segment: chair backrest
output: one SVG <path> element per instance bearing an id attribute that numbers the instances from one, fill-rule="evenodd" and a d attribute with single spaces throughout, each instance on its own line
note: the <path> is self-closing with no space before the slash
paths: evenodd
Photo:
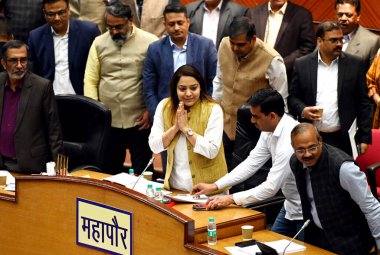
<path id="1" fill-rule="evenodd" d="M 380 163 L 380 130 L 378 129 L 372 129 L 372 144 L 368 145 L 368 148 L 365 154 L 358 156 L 355 161 L 359 166 L 361 170 L 365 172 L 368 167 L 376 163 Z M 376 178 L 377 187 L 380 187 L 380 171 L 377 171 Z"/>
<path id="2" fill-rule="evenodd" d="M 79 95 L 56 95 L 56 99 L 58 108 L 59 116 L 61 123 L 63 135 L 64 152 L 69 158 L 69 170 L 79 166 L 92 165 L 102 169 L 103 166 L 104 156 L 108 139 L 111 123 L 111 112 L 105 105 L 97 101 L 87 97 Z"/>
<path id="3" fill-rule="evenodd" d="M 234 168 L 247 158 L 250 152 L 256 145 L 260 137 L 261 131 L 255 127 L 255 126 L 251 121 L 252 115 L 250 111 L 250 106 L 244 105 L 238 109 L 237 118 L 237 124 L 235 144 L 234 146 L 232 167 Z M 232 188 L 231 192 L 237 192 L 242 190 L 246 190 L 257 186 L 266 180 L 269 170 L 271 166 L 271 160 L 267 160 L 269 161 L 253 176 L 247 180 L 241 185 Z"/>

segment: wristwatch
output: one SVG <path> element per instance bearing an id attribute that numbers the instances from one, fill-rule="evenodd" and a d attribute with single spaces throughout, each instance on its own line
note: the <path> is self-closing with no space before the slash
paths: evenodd
<path id="1" fill-rule="evenodd" d="M 186 136 L 193 136 L 194 135 L 194 131 L 190 128 L 189 128 L 186 133 Z"/>

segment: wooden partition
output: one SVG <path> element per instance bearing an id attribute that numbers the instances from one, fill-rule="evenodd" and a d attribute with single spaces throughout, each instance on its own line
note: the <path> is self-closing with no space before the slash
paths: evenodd
<path id="1" fill-rule="evenodd" d="M 0 248 L 1 254 L 34 254 L 38 255 L 65 254 L 108 254 L 91 248 L 76 245 L 76 198 L 81 198 L 133 213 L 133 254 L 143 255 L 148 254 L 224 254 L 220 252 L 211 252 L 209 248 L 194 244 L 194 220 L 175 210 L 120 185 L 92 179 L 72 177 L 24 176 L 16 177 L 16 196 L 10 196 L 3 193 L 0 198 L 0 225 L 2 230 L 0 242 Z"/>

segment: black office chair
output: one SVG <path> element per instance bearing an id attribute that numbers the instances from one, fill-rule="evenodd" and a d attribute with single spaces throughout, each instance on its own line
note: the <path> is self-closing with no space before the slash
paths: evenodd
<path id="1" fill-rule="evenodd" d="M 58 108 L 59 116 L 61 123 L 63 135 L 64 154 L 69 157 L 69 171 L 77 169 L 89 169 L 97 171 L 101 171 L 104 161 L 104 157 L 111 125 L 111 112 L 105 105 L 97 101 L 87 97 L 79 95 L 69 95 L 63 94 L 61 95 L 56 95 L 56 99 Z"/>
<path id="2" fill-rule="evenodd" d="M 238 109 L 237 118 L 237 125 L 235 142 L 233 154 L 233 160 L 232 164 L 233 168 L 238 165 L 247 158 L 250 152 L 256 145 L 259 139 L 261 132 L 251 122 L 251 117 L 250 106 L 243 105 Z M 267 223 L 272 224 L 283 204 L 285 198 L 280 191 L 276 196 L 267 199 L 260 202 L 245 206 L 246 207 L 264 212 L 267 217 Z M 271 160 L 268 160 L 260 170 L 254 175 L 242 183 L 231 188 L 230 192 L 233 193 L 253 188 L 259 185 L 266 180 L 268 174 L 272 164 Z"/>

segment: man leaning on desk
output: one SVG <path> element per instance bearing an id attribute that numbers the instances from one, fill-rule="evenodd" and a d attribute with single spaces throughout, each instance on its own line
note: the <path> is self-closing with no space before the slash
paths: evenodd
<path id="1" fill-rule="evenodd" d="M 208 201 L 208 209 L 215 209 L 235 203 L 239 205 L 258 202 L 273 196 L 281 189 L 286 199 L 284 205 L 276 219 L 272 227 L 272 231 L 289 236 L 294 236 L 303 225 L 301 202 L 289 164 L 289 160 L 293 152 L 290 140 L 291 129 L 299 123 L 283 112 L 285 108 L 283 97 L 277 91 L 269 88 L 259 90 L 253 94 L 249 101 L 251 108 L 252 117 L 251 121 L 255 124 L 258 129 L 262 131 L 260 138 L 255 147 L 247 158 L 228 174 L 212 184 L 200 183 L 194 186 L 191 193 L 197 196 L 204 194 L 209 194 L 226 187 L 235 185 L 247 179 L 252 176 L 264 165 L 266 161 L 272 158 L 272 166 L 266 180 L 258 186 L 249 190 L 228 195 L 211 197 Z"/>
<path id="2" fill-rule="evenodd" d="M 55 99 L 51 82 L 28 71 L 28 52 L 27 47 L 22 41 L 10 41 L 3 46 L 1 63 L 6 71 L 0 74 L 0 168 L 12 171 L 26 173 L 39 173 L 45 170 L 46 166 L 46 162 L 54 160 L 56 156 L 62 149 L 62 134 Z"/>

